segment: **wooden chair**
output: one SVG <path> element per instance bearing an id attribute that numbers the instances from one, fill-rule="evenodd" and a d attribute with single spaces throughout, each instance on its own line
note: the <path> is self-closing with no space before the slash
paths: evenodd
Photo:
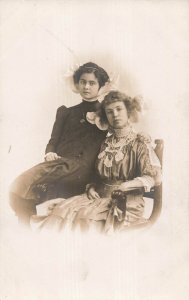
<path id="1" fill-rule="evenodd" d="M 153 207 L 151 213 L 151 215 L 143 222 L 131 225 L 130 226 L 125 228 L 126 230 L 129 229 L 136 229 L 146 227 L 148 227 L 152 225 L 156 222 L 160 215 L 162 208 L 162 183 L 161 185 L 153 187 L 150 192 L 145 192 L 143 197 L 146 199 L 146 203 L 149 198 L 150 198 L 151 201 L 153 201 Z M 164 145 L 163 140 L 159 139 L 156 139 L 155 142 L 156 145 L 154 149 L 155 152 L 160 161 L 162 167 L 163 165 L 163 151 Z M 115 205 L 118 205 L 119 198 L 115 199 L 115 200 L 117 204 Z M 141 189 L 135 189 L 134 191 L 140 190 L 141 192 Z M 123 211 L 126 209 L 122 209 Z M 127 193 L 126 191 L 125 196 Z"/>
<path id="2" fill-rule="evenodd" d="M 144 193 L 144 197 L 153 199 L 153 208 L 150 216 L 147 223 L 148 226 L 154 224 L 157 220 L 161 212 L 162 208 L 162 182 L 161 185 L 155 187 L 149 192 L 151 193 Z M 159 139 L 156 139 L 155 142 L 156 145 L 154 150 L 156 154 L 160 161 L 162 168 L 163 166 L 163 151 L 164 145 L 163 140 Z"/>

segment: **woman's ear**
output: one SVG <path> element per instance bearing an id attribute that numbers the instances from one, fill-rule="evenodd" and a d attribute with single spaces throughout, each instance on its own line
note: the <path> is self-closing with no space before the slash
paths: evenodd
<path id="1" fill-rule="evenodd" d="M 79 93 L 79 84 L 77 83 L 73 83 L 75 88 L 75 92 Z"/>
<path id="2" fill-rule="evenodd" d="M 129 117 L 129 121 L 132 123 L 137 123 L 138 121 L 138 115 L 136 111 L 133 111 L 131 115 Z"/>

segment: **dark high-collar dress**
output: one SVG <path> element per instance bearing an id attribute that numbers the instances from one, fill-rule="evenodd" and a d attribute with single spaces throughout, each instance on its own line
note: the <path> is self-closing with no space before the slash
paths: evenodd
<path id="1" fill-rule="evenodd" d="M 86 117 L 86 112 L 97 111 L 100 105 L 99 101 L 89 102 L 83 101 L 79 104 L 68 108 L 64 106 L 59 107 L 57 111 L 56 117 L 51 136 L 46 148 L 46 153 L 51 152 L 57 153 L 61 158 L 53 161 L 41 163 L 28 170 L 15 179 L 11 187 L 10 200 L 11 205 L 19 216 L 19 210 L 23 210 L 25 205 L 28 210 L 28 204 L 31 205 L 33 212 L 35 211 L 34 206 L 42 201 L 57 197 L 67 197 L 78 194 L 84 191 L 87 183 L 91 181 L 94 173 L 94 164 L 102 142 L 105 138 L 107 132 L 99 130 L 95 125 L 93 125 L 87 122 Z"/>

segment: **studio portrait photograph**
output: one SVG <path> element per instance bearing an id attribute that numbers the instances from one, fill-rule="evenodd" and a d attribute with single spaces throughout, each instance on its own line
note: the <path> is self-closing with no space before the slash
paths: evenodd
<path id="1" fill-rule="evenodd" d="M 0 228 L 0 300 L 167 300 L 188 299 L 189 255 L 189 196 L 188 116 L 189 42 L 189 1 L 112 0 L 100 1 L 37 0 L 26 1 L 0 0 L 0 121 L 1 131 Z"/>

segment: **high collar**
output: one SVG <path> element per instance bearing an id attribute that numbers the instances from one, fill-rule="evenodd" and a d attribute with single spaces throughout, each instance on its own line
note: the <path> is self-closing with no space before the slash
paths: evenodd
<path id="1" fill-rule="evenodd" d="M 110 131 L 115 137 L 120 138 L 129 136 L 135 134 L 135 133 L 131 125 L 129 123 L 129 125 L 123 128 L 119 129 L 111 128 Z"/>
<path id="2" fill-rule="evenodd" d="M 82 101 L 81 105 L 82 105 L 84 111 L 86 112 L 90 112 L 97 111 L 100 107 L 100 102 L 97 100 L 91 102 L 83 100 Z"/>

